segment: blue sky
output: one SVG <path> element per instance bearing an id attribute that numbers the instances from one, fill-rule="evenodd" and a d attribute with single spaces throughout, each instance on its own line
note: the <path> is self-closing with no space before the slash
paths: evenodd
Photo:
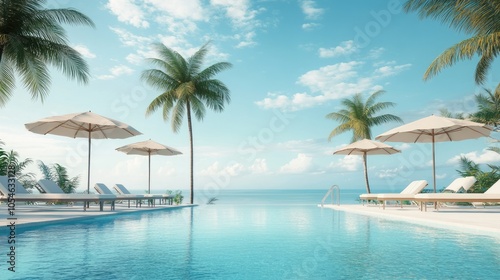
<path id="1" fill-rule="evenodd" d="M 439 112 L 440 108 L 467 113 L 476 110 L 473 95 L 483 91 L 473 81 L 476 60 L 460 62 L 428 81 L 421 80 L 426 68 L 440 52 L 467 37 L 430 18 L 421 21 L 415 14 L 406 14 L 401 9 L 401 1 L 322 1 L 306 0 L 274 1 L 186 0 L 178 1 L 148 0 L 48 1 L 48 7 L 73 7 L 92 18 L 97 28 L 66 27 L 71 45 L 84 55 L 90 67 L 92 77 L 89 85 L 81 85 L 53 70 L 51 92 L 44 102 L 33 100 L 19 83 L 14 96 L 6 106 L 0 109 L 1 138 L 8 148 L 18 151 L 22 157 L 67 166 L 71 176 L 81 175 L 80 192 L 86 188 L 87 140 L 34 134 L 24 129 L 24 124 L 46 117 L 91 110 L 96 113 L 128 123 L 144 134 L 128 139 L 92 141 L 91 184 L 99 182 L 109 185 L 121 183 L 135 190 L 147 190 L 147 157 L 129 156 L 114 150 L 120 146 L 149 139 L 177 148 L 184 153 L 178 157 L 152 157 L 152 190 L 160 192 L 169 189 L 186 189 L 189 185 L 189 143 L 186 122 L 176 135 L 158 113 L 145 117 L 146 106 L 160 93 L 140 82 L 141 71 L 151 68 L 143 59 L 154 56 L 150 43 L 161 42 L 187 57 L 208 41 L 212 41 L 207 63 L 229 61 L 234 67 L 218 76 L 231 90 L 232 101 L 222 113 L 207 112 L 204 122 L 194 122 L 195 158 L 195 188 L 208 195 L 222 189 L 268 188 L 273 189 L 326 189 L 334 183 L 345 189 L 365 189 L 361 157 L 332 156 L 333 151 L 349 143 L 352 134 L 346 133 L 327 141 L 328 134 L 339 124 L 325 118 L 326 114 L 339 110 L 340 100 L 359 92 L 367 95 L 381 88 L 387 92 L 377 100 L 395 102 L 397 106 L 384 112 L 398 115 L 407 123 Z M 404 151 L 397 155 L 368 157 L 368 167 L 372 190 L 389 189 L 400 190 L 413 180 L 425 179 L 432 183 L 430 144 L 387 143 Z M 457 158 L 464 154 L 479 163 L 499 163 L 499 155 L 484 150 L 491 144 L 485 139 L 436 144 L 438 188 L 446 186 L 457 176 Z M 500 65 L 494 63 L 485 86 L 493 89 L 498 83 Z M 372 129 L 375 136 L 399 125 L 390 123 Z"/>

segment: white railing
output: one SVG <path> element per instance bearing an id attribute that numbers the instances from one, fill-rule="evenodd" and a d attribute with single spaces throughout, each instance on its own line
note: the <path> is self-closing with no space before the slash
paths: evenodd
<path id="1" fill-rule="evenodd" d="M 334 190 L 338 191 L 337 192 L 337 205 L 340 205 L 340 190 L 339 186 L 335 185 L 332 185 L 327 192 L 323 198 L 321 202 L 321 207 L 323 207 L 324 203 L 328 197 L 330 195 L 331 195 L 332 205 L 334 204 Z"/>

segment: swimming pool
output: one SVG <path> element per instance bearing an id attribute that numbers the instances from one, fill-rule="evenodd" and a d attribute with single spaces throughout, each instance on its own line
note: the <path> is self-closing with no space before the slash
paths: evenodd
<path id="1" fill-rule="evenodd" d="M 64 223 L 36 228 L 27 228 L 17 233 L 17 258 L 16 273 L 2 271 L 1 275 L 7 275 L 11 279 L 436 279 L 493 279 L 500 274 L 500 238 L 475 235 L 389 220 L 319 208 L 314 204 L 274 204 L 244 203 L 234 204 L 221 202 L 213 205 L 121 215 L 116 217 L 101 217 L 76 223 Z"/>

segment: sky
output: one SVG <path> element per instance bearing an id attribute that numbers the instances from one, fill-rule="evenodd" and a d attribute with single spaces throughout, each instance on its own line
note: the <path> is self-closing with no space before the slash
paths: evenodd
<path id="1" fill-rule="evenodd" d="M 406 123 L 440 112 L 441 107 L 455 113 L 476 111 L 474 95 L 485 91 L 474 83 L 475 59 L 458 63 L 425 82 L 422 77 L 429 64 L 443 51 L 468 36 L 439 22 L 402 11 L 402 0 L 371 1 L 269 0 L 252 1 L 248 0 L 96 0 L 92 1 L 48 0 L 47 8 L 74 8 L 93 19 L 96 28 L 65 25 L 70 44 L 84 56 L 90 68 L 91 78 L 87 86 L 68 79 L 55 69 L 51 73 L 51 93 L 42 101 L 33 99 L 19 82 L 12 98 L 0 111 L 0 138 L 5 144 L 4 149 L 17 151 L 22 159 L 29 158 L 49 164 L 58 163 L 67 167 L 70 176 L 81 176 L 79 191 L 87 190 L 88 143 L 86 139 L 35 134 L 26 130 L 24 124 L 50 116 L 89 111 L 127 123 L 143 133 L 132 138 L 97 140 L 92 141 L 91 168 L 91 187 L 98 182 L 110 186 L 120 182 L 130 189 L 142 192 L 147 189 L 148 157 L 128 155 L 114 150 L 124 145 L 150 139 L 180 150 L 183 155 L 151 157 L 151 190 L 163 193 L 166 189 L 187 191 L 189 187 L 189 142 L 186 118 L 177 134 L 158 112 L 146 117 L 145 112 L 148 104 L 161 93 L 140 81 L 142 71 L 153 68 L 145 59 L 156 56 L 150 45 L 160 42 L 188 57 L 210 40 L 210 50 L 205 66 L 225 60 L 234 66 L 216 76 L 230 88 L 231 100 L 222 113 L 208 111 L 203 121 L 193 121 L 195 191 L 205 196 L 215 196 L 220 190 L 241 189 L 326 189 L 335 184 L 343 190 L 364 190 L 362 157 L 333 155 L 334 151 L 350 143 L 352 133 L 348 132 L 328 140 L 328 135 L 339 123 L 324 117 L 341 109 L 340 100 L 361 92 L 365 98 L 379 89 L 386 92 L 376 100 L 393 102 L 397 105 L 382 112 L 400 116 Z M 395 156 L 368 156 L 368 170 L 372 191 L 387 190 L 400 191 L 413 180 L 426 179 L 432 185 L 431 144 L 386 143 L 403 151 Z M 480 139 L 436 144 L 436 172 L 438 189 L 446 186 L 458 176 L 458 159 L 464 155 L 483 166 L 500 163 L 499 155 L 487 150 L 492 140 Z M 494 89 L 498 83 L 500 64 L 494 62 L 484 87 Z M 371 128 L 374 137 L 401 124 L 395 122 Z M 29 170 L 42 177 L 34 163 Z"/>

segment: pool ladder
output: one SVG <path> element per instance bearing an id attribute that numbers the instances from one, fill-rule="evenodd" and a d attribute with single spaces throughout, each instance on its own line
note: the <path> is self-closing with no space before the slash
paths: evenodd
<path id="1" fill-rule="evenodd" d="M 329 195 L 331 195 L 332 205 L 334 204 L 334 190 L 336 190 L 337 194 L 337 205 L 340 205 L 340 189 L 338 185 L 332 185 L 327 192 L 323 198 L 321 202 L 321 207 L 323 207 L 325 202 Z"/>

